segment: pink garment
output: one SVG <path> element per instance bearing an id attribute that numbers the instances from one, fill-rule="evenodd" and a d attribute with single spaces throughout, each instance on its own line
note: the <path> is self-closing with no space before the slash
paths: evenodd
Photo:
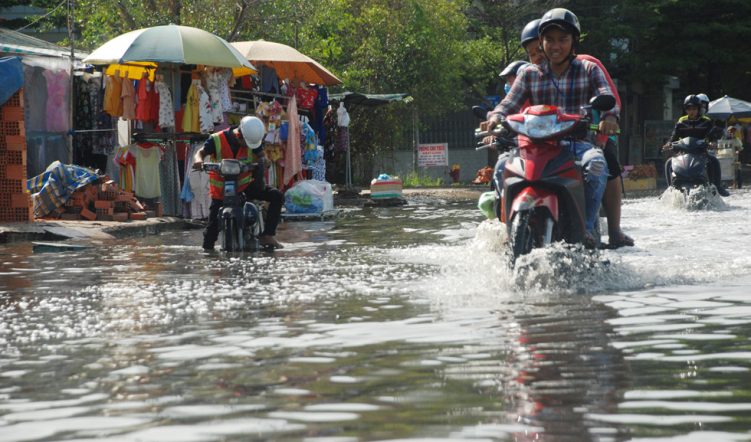
<path id="1" fill-rule="evenodd" d="M 613 93 L 616 100 L 616 106 L 621 109 L 621 100 L 618 93 L 617 89 L 609 73 L 600 60 L 591 55 L 583 54 L 578 54 L 577 58 L 589 61 L 596 64 L 602 71 Z M 596 144 L 600 146 L 604 146 L 607 141 L 608 136 L 604 134 L 598 133 L 595 138 Z"/>
<path id="2" fill-rule="evenodd" d="M 121 99 L 122 97 L 123 112 L 122 117 L 127 120 L 132 120 L 136 119 L 136 92 L 132 80 L 126 78 L 122 80 Z"/>
<path id="3" fill-rule="evenodd" d="M 283 176 L 283 182 L 286 187 L 290 180 L 302 171 L 302 166 L 301 147 L 300 143 L 301 139 L 301 132 L 300 123 L 297 110 L 297 104 L 296 97 L 292 96 L 289 101 L 287 111 L 289 123 L 287 143 L 284 156 L 284 160 L 285 164 Z"/>
<path id="4" fill-rule="evenodd" d="M 63 70 L 58 71 L 44 70 L 43 74 L 47 81 L 46 123 L 46 129 L 50 132 L 67 132 L 70 128 L 68 109 L 66 97 L 69 89 L 69 76 L 67 72 Z"/>

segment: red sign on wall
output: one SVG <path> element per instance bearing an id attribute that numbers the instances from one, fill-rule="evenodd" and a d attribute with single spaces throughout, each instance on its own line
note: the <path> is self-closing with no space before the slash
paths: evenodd
<path id="1" fill-rule="evenodd" d="M 431 144 L 419 144 L 417 147 L 417 159 L 418 167 L 448 166 L 448 143 L 433 143 Z"/>

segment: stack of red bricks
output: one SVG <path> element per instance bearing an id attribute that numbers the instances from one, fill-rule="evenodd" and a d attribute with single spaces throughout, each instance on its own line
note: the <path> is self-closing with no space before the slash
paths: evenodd
<path id="1" fill-rule="evenodd" d="M 112 181 L 105 178 L 99 182 L 87 185 L 80 188 L 74 192 L 63 207 L 49 214 L 48 218 L 71 220 L 86 220 L 113 221 L 144 220 L 151 216 L 157 216 L 156 212 L 147 211 L 146 207 L 130 192 L 123 191 Z"/>
<path id="2" fill-rule="evenodd" d="M 33 212 L 29 193 L 26 190 L 26 177 L 27 158 L 24 119 L 23 96 L 23 91 L 19 90 L 5 103 L 0 108 L 0 222 L 29 222 L 33 220 Z"/>

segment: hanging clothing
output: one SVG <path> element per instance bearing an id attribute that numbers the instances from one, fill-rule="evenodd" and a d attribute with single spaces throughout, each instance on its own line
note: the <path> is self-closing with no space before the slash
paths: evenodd
<path id="1" fill-rule="evenodd" d="M 292 178 L 298 175 L 302 170 L 301 147 L 301 130 L 300 123 L 297 111 L 297 106 L 296 97 L 292 96 L 289 102 L 287 112 L 289 120 L 287 147 L 284 156 L 284 165 L 283 182 L 286 186 Z"/>
<path id="2" fill-rule="evenodd" d="M 223 123 L 223 112 L 224 112 L 221 100 L 222 98 L 221 84 L 222 78 L 213 71 L 207 71 L 205 74 L 206 88 L 209 98 L 212 120 L 213 123 Z"/>
<path id="3" fill-rule="evenodd" d="M 40 67 L 24 65 L 24 103 L 26 116 L 25 117 L 26 130 L 30 132 L 37 131 L 46 131 L 47 80 L 44 75 L 44 69 Z"/>
<path id="4" fill-rule="evenodd" d="M 132 80 L 127 78 L 122 81 L 121 95 L 123 110 L 122 117 L 127 120 L 136 120 L 136 92 Z"/>
<path id="5" fill-rule="evenodd" d="M 119 71 L 117 71 L 115 76 L 107 76 L 106 79 L 105 101 L 104 110 L 112 116 L 117 117 L 121 116 L 123 112 L 122 99 L 121 101 L 122 84 L 122 80 L 119 76 Z"/>
<path id="6" fill-rule="evenodd" d="M 45 70 L 44 75 L 47 81 L 46 125 L 47 132 L 68 132 L 70 128 L 69 121 L 68 107 L 66 98 L 68 95 L 70 79 L 68 73 L 62 70 L 57 71 Z"/>
<path id="7" fill-rule="evenodd" d="M 129 151 L 136 160 L 134 192 L 136 196 L 148 199 L 161 197 L 161 187 L 160 170 L 161 152 L 157 144 L 147 143 L 140 144 L 134 144 L 129 146 Z"/>
<path id="8" fill-rule="evenodd" d="M 212 133 L 214 129 L 214 116 L 209 96 L 205 89 L 199 84 L 196 85 L 199 96 L 199 125 L 201 133 Z"/>
<path id="9" fill-rule="evenodd" d="M 171 93 L 166 83 L 160 81 L 156 83 L 156 89 L 158 93 L 159 111 L 158 116 L 159 126 L 162 128 L 171 128 L 175 127 L 175 115 L 173 109 Z"/>
<path id="10" fill-rule="evenodd" d="M 151 106 L 149 90 L 151 85 L 146 76 L 145 73 L 143 77 L 138 83 L 138 102 L 136 110 L 136 118 L 140 121 L 150 121 L 150 114 Z"/>
<path id="11" fill-rule="evenodd" d="M 264 66 L 260 66 L 261 86 L 261 92 L 268 93 L 279 93 L 279 81 L 275 69 L 271 67 L 263 65 Z"/>
<path id="12" fill-rule="evenodd" d="M 193 132 L 197 133 L 201 131 L 199 116 L 199 80 L 193 80 L 187 93 L 186 98 L 186 102 L 182 122 L 183 132 Z"/>
<path id="13" fill-rule="evenodd" d="M 318 90 L 311 88 L 299 87 L 296 94 L 298 101 L 298 106 L 300 109 L 311 110 L 313 109 L 318 95 Z"/>
<path id="14" fill-rule="evenodd" d="M 192 194 L 192 199 L 190 205 L 190 215 L 192 219 L 207 219 L 209 216 L 209 208 L 211 204 L 211 200 L 209 192 L 209 177 L 207 172 L 196 170 L 191 170 L 189 177 L 189 187 Z"/>
<path id="15" fill-rule="evenodd" d="M 163 214 L 169 216 L 177 216 L 181 214 L 180 193 L 180 182 L 176 149 L 173 143 L 169 143 L 162 150 L 162 159 L 159 164 L 159 170 L 161 189 L 160 201 L 162 204 Z"/>

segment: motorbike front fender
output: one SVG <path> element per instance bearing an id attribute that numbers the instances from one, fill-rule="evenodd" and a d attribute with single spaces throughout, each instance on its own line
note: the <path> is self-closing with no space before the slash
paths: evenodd
<path id="1" fill-rule="evenodd" d="M 531 211 L 536 208 L 543 207 L 547 209 L 555 222 L 558 222 L 559 210 L 559 205 L 558 196 L 549 190 L 532 187 L 526 187 L 519 192 L 515 197 L 511 205 L 510 216 L 506 219 L 513 220 L 515 215 L 521 211 Z"/>

